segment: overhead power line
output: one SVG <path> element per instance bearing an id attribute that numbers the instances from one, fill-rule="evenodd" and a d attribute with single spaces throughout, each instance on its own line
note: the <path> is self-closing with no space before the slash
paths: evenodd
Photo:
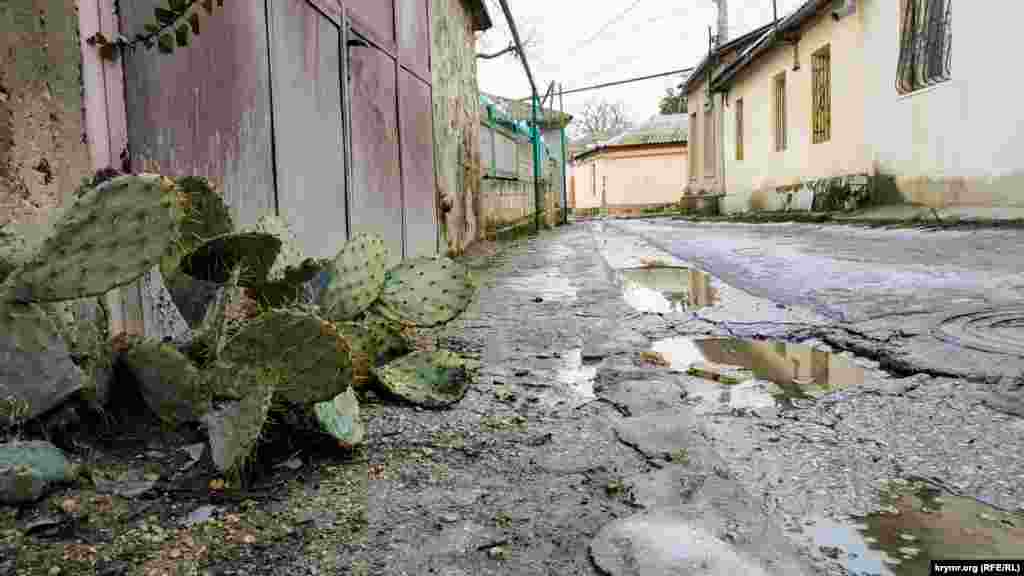
<path id="1" fill-rule="evenodd" d="M 610 27 L 619 22 L 639 5 L 642 0 L 635 0 L 631 5 L 616 16 L 607 22 L 595 33 L 580 43 L 570 50 L 570 55 L 574 55 L 578 50 L 588 45 L 594 41 L 610 28 Z"/>
<path id="2" fill-rule="evenodd" d="M 627 84 L 642 81 L 682 74 L 688 74 L 694 70 L 694 66 L 693 67 L 645 76 L 632 78 L 624 80 L 609 82 L 581 88 L 561 91 L 552 95 L 556 96 L 561 96 L 588 91 Z M 520 98 L 519 101 L 527 101 L 533 97 Z"/>

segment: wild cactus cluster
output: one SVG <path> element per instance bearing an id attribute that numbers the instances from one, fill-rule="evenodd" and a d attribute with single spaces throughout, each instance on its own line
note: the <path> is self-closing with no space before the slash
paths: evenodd
<path id="1" fill-rule="evenodd" d="M 214 462 L 223 472 L 238 473 L 251 456 L 272 409 L 303 410 L 343 446 L 359 445 L 363 438 L 356 394 L 384 364 L 412 350 L 404 332 L 414 326 L 435 326 L 450 321 L 469 305 L 475 291 L 466 269 L 448 258 L 419 258 L 387 270 L 387 250 L 379 237 L 357 234 L 329 262 L 303 258 L 288 225 L 276 217 L 263 218 L 254 229 L 236 231 L 226 205 L 205 179 L 132 175 L 118 176 L 84 192 L 35 237 L 0 229 L 0 353 L 0 399 L 8 393 L 7 382 L 40 381 L 39 393 L 24 399 L 30 406 L 29 417 L 38 416 L 84 386 L 90 377 L 71 365 L 74 339 L 55 317 L 54 302 L 98 296 L 138 278 L 157 265 L 193 335 L 188 343 L 155 342 L 139 338 L 121 338 L 116 359 L 133 375 L 148 406 L 169 425 L 200 421 L 209 429 Z M 231 300 L 243 293 L 257 308 L 241 317 L 229 313 Z M 91 341 L 108 342 L 108 335 L 95 335 Z M 96 364 L 109 368 L 110 358 Z"/>

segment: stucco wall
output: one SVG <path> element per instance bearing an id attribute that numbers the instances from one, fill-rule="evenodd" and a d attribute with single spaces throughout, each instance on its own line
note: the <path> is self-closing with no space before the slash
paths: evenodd
<path id="1" fill-rule="evenodd" d="M 471 21 L 462 0 L 432 0 L 431 48 L 436 182 L 437 193 L 442 210 L 441 226 L 442 244 L 449 254 L 459 254 L 483 233 L 482 214 L 479 120 L 479 104 L 475 48 L 475 35 L 471 28 Z"/>
<path id="2" fill-rule="evenodd" d="M 1024 2 L 1001 2 L 980 10 L 965 2 L 953 2 L 952 80 L 903 97 L 895 89 L 899 50 L 899 3 L 886 0 L 861 0 L 859 7 L 865 30 L 864 44 L 866 68 L 865 83 L 867 118 L 866 128 L 877 170 L 897 176 L 897 185 L 908 200 L 935 205 L 964 205 L 1024 206 L 1024 111 L 1019 104 L 1019 91 L 1015 89 L 1013 58 L 1007 50 L 1007 43 L 1018 37 L 1024 13 Z"/>
<path id="3" fill-rule="evenodd" d="M 797 47 L 799 70 L 794 70 L 794 46 L 788 45 L 778 46 L 762 56 L 738 77 L 726 95 L 722 126 L 723 149 L 727 195 L 722 206 L 728 212 L 746 211 L 752 208 L 771 209 L 779 208 L 781 203 L 777 188 L 794 186 L 805 180 L 870 172 L 871 158 L 864 139 L 864 58 L 861 13 L 835 21 L 827 10 L 805 25 Z M 831 139 L 825 142 L 813 143 L 812 93 L 813 89 L 812 54 L 825 46 L 830 46 L 831 64 Z M 785 72 L 787 147 L 781 151 L 775 150 L 775 76 Z M 741 98 L 744 103 L 744 157 L 742 161 L 736 159 L 736 101 Z"/>
<path id="4" fill-rule="evenodd" d="M 573 208 L 579 210 L 598 208 L 602 206 L 602 193 L 600 181 L 600 176 L 597 176 L 597 184 L 595 189 L 595 173 L 600 172 L 599 161 L 595 156 L 582 161 L 574 163 L 571 168 L 576 187 L 575 194 L 575 204 Z"/>
<path id="5" fill-rule="evenodd" d="M 608 206 L 627 205 L 658 205 L 677 202 L 682 195 L 687 178 L 687 158 L 685 146 L 675 146 L 668 148 L 662 148 L 615 151 L 602 155 L 599 173 L 608 176 L 606 198 Z"/>
<path id="6" fill-rule="evenodd" d="M 659 205 L 677 202 L 682 195 L 688 179 L 688 154 L 685 146 L 634 148 L 622 150 L 602 152 L 573 165 L 572 171 L 576 184 L 575 209 L 601 208 L 605 202 L 607 207 L 624 206 L 637 207 Z M 594 184 L 596 175 L 596 195 Z"/>
<path id="7" fill-rule="evenodd" d="M 38 222 L 53 208 L 62 203 L 92 170 L 84 127 L 81 61 L 76 2 L 72 0 L 13 0 L 0 3 L 0 226 L 10 221 Z"/>

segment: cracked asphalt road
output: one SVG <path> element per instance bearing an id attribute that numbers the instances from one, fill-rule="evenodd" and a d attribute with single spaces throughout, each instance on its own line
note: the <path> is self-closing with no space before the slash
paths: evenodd
<path id="1" fill-rule="evenodd" d="M 461 319 L 436 334 L 440 344 L 480 358 L 484 368 L 467 397 L 450 411 L 433 412 L 372 400 L 367 406 L 370 469 L 366 542 L 338 549 L 339 555 L 354 559 L 352 574 L 483 574 L 664 574 L 693 560 L 685 549 L 653 533 L 666 530 L 709 554 L 701 573 L 718 574 L 713 566 L 755 566 L 769 574 L 847 574 L 844 563 L 815 544 L 804 527 L 813 518 L 843 519 L 880 508 L 879 482 L 893 478 L 924 477 L 1003 510 L 1024 509 L 1024 420 L 992 405 L 991 392 L 1002 386 L 1013 400 L 1014 357 L 963 349 L 933 337 L 928 319 L 965 305 L 1008 305 L 1019 299 L 1023 282 L 1012 256 L 1021 238 L 1020 231 L 936 232 L 861 230 L 847 227 L 714 225 L 633 221 L 579 224 L 503 246 L 497 254 L 468 259 L 484 283 L 478 299 Z M 698 413 L 692 403 L 693 391 L 705 382 L 668 366 L 645 363 L 640 353 L 671 337 L 766 336 L 858 351 L 864 383 L 778 412 L 726 411 Z M 694 264 L 714 275 L 722 304 L 695 314 L 644 314 L 627 305 L 617 271 L 652 259 L 675 265 Z"/>

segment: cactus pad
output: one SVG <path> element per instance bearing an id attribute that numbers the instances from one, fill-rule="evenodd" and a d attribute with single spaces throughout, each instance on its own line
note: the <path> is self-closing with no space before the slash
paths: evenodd
<path id="1" fill-rule="evenodd" d="M 307 259 L 298 266 L 286 268 L 283 272 L 283 277 L 279 280 L 268 282 L 248 289 L 251 297 L 261 305 L 267 307 L 280 307 L 294 304 L 304 299 L 307 289 L 307 284 L 325 269 L 328 264 L 311 259 Z"/>
<path id="2" fill-rule="evenodd" d="M 305 259 L 302 254 L 296 235 L 285 220 L 277 216 L 271 215 L 265 215 L 259 219 L 255 226 L 254 231 L 274 236 L 281 241 L 281 247 L 277 257 L 268 273 L 267 278 L 270 282 L 284 280 L 286 270 L 300 267 Z"/>
<path id="3" fill-rule="evenodd" d="M 235 366 L 231 374 L 237 383 L 236 388 L 245 390 L 241 400 L 229 403 L 203 416 L 202 420 L 208 431 L 213 462 L 220 471 L 235 475 L 239 474 L 254 451 L 267 419 L 275 389 L 282 377 L 272 366 Z"/>
<path id="4" fill-rule="evenodd" d="M 327 318 L 336 321 L 347 321 L 353 319 L 370 306 L 379 296 L 384 285 L 388 255 L 386 247 L 381 239 L 375 235 L 359 233 L 345 244 L 328 267 L 325 275 L 321 279 L 326 285 L 320 295 L 319 303 Z"/>
<path id="5" fill-rule="evenodd" d="M 410 342 L 403 334 L 403 327 L 379 314 L 375 305 L 365 312 L 359 322 L 368 333 L 372 340 L 373 350 L 372 360 L 374 365 L 380 365 L 410 352 L 413 348 Z"/>
<path id="6" fill-rule="evenodd" d="M 137 279 L 161 259 L 178 239 L 183 211 L 177 190 L 171 180 L 157 175 L 118 176 L 85 192 L 46 226 L 43 239 L 32 246 L 23 264 L 8 277 L 5 298 L 23 302 L 55 301 L 97 296 Z"/>
<path id="7" fill-rule="evenodd" d="M 258 285 L 266 280 L 269 271 L 281 248 L 281 240 L 269 234 L 254 232 L 221 235 L 202 243 L 194 251 L 182 257 L 181 270 L 196 279 L 222 284 L 231 280 L 232 271 L 238 267 L 241 271 L 239 284 L 248 287 Z"/>
<path id="8" fill-rule="evenodd" d="M 272 310 L 248 322 L 241 331 L 229 339 L 220 357 L 229 364 L 273 367 L 279 371 L 282 380 L 277 391 L 285 400 L 298 404 L 309 404 L 328 400 L 347 389 L 352 379 L 352 365 L 348 346 L 332 323 L 305 312 L 289 310 Z"/>
<path id="9" fill-rule="evenodd" d="M 416 352 L 396 360 L 384 366 L 372 370 L 381 385 L 390 393 L 412 403 L 429 408 L 444 408 L 459 402 L 464 396 L 472 380 L 472 372 L 480 366 L 478 362 L 464 359 L 444 349 L 431 352 Z"/>
<path id="10" fill-rule="evenodd" d="M 384 317 L 403 324 L 424 327 L 436 326 L 448 322 L 464 311 L 474 297 L 475 289 L 466 267 L 448 258 L 420 258 L 407 261 L 388 271 L 381 296 L 378 310 Z"/>
<path id="11" fill-rule="evenodd" d="M 162 421 L 172 424 L 195 422 L 211 409 L 211 394 L 204 382 L 204 376 L 194 364 L 171 344 L 155 342 L 141 342 L 121 354 L 121 361 L 134 377 L 145 402 Z"/>
<path id="12" fill-rule="evenodd" d="M 337 396 L 333 400 L 316 404 L 314 410 L 321 429 L 338 440 L 339 445 L 345 448 L 351 448 L 363 443 L 365 439 L 365 430 L 359 415 L 359 403 L 352 388 Z"/>
<path id="13" fill-rule="evenodd" d="M 73 361 L 67 344 L 53 318 L 41 307 L 37 305 L 0 302 L 0 427 L 10 424 L 12 420 L 24 420 L 33 418 L 55 407 L 83 386 L 83 374 Z"/>
<path id="14" fill-rule="evenodd" d="M 228 207 L 206 179 L 197 177 L 184 177 L 176 181 L 180 196 L 183 213 L 181 232 L 177 245 L 161 259 L 160 268 L 164 278 L 170 278 L 176 274 L 181 258 L 212 238 L 231 233 L 234 229 L 234 224 Z"/>

